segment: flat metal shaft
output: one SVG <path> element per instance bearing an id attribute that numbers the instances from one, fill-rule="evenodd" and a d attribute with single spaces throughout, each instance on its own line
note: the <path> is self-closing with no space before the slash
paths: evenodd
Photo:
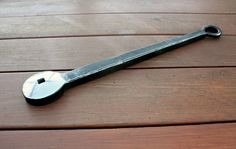
<path id="1" fill-rule="evenodd" d="M 63 74 L 64 78 L 68 81 L 68 83 L 81 79 L 88 77 L 96 77 L 96 75 L 105 74 L 108 72 L 112 72 L 136 63 L 153 56 L 169 51 L 173 49 L 184 45 L 200 39 L 208 35 L 208 33 L 203 29 L 198 30 L 198 31 L 187 34 L 180 36 L 155 44 L 131 51 L 118 56 L 112 57 L 90 64 L 83 66 Z"/>

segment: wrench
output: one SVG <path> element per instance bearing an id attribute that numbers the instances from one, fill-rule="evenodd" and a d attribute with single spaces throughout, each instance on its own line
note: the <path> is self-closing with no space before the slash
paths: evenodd
<path id="1" fill-rule="evenodd" d="M 122 54 L 118 56 L 112 57 L 89 64 L 75 69 L 64 73 L 49 71 L 40 72 L 31 76 L 24 82 L 22 91 L 25 98 L 28 103 L 32 105 L 44 105 L 52 102 L 57 99 L 62 95 L 65 90 L 72 86 L 77 85 L 84 82 L 117 70 L 128 66 L 136 63 L 140 61 L 171 50 L 175 48 L 179 47 L 197 40 L 207 36 L 214 37 L 219 37 L 222 33 L 221 29 L 216 26 L 210 25 L 206 25 L 208 26 L 203 26 L 200 30 L 187 34 L 180 36 L 155 44 L 151 45 Z"/>

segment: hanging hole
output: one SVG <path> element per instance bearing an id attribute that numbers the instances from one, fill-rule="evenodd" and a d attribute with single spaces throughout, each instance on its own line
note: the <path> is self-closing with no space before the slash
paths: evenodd
<path id="1" fill-rule="evenodd" d="M 217 27 L 212 25 L 208 25 L 208 26 L 203 27 L 203 29 L 207 34 L 209 36 L 213 37 L 217 37 L 221 36 L 222 32 L 220 28 Z"/>
<path id="2" fill-rule="evenodd" d="M 218 29 L 217 29 L 214 27 L 206 27 L 205 30 L 205 32 L 212 33 L 218 33 L 219 32 Z"/>

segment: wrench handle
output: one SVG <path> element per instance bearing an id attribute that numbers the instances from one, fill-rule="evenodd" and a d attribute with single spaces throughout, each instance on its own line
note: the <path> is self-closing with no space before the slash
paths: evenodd
<path id="1" fill-rule="evenodd" d="M 203 27 L 199 30 L 191 33 L 180 36 L 155 44 L 151 45 L 122 54 L 118 56 L 112 57 L 90 64 L 80 67 L 71 71 L 69 71 L 63 74 L 63 76 L 67 82 L 68 83 L 69 83 L 86 78 L 95 77 L 98 75 L 103 75 L 109 72 L 112 72 L 136 63 L 140 62 L 140 61 L 163 53 L 169 51 L 173 49 L 187 44 L 205 37 L 208 36 L 213 37 L 217 37 L 221 36 L 222 32 L 218 27 L 212 25 L 208 25 Z"/>

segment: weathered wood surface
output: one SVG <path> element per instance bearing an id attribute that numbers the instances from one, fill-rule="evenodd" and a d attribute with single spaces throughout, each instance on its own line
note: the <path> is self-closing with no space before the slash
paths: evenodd
<path id="1" fill-rule="evenodd" d="M 230 124 L 218 124 L 206 125 L 180 126 L 162 127 L 132 128 L 112 129 L 92 130 L 94 129 L 86 130 L 57 130 L 27 131 L 1 131 L 0 134 L 1 139 L 0 140 L 1 148 L 33 149 L 31 148 L 40 149 L 62 149 L 66 148 L 71 149 L 77 148 L 90 149 L 128 149 L 133 148 L 138 149 L 142 149 L 146 148 L 151 149 L 161 148 L 182 149 L 196 149 L 200 148 L 215 149 L 235 149 L 236 143 L 236 123 Z"/>
<path id="2" fill-rule="evenodd" d="M 143 46 L 162 41 L 173 36 L 116 36 L 114 37 L 87 37 L 65 38 L 59 38 L 33 39 L 11 40 L 0 40 L 0 45 L 1 57 L 0 61 L 1 65 L 0 70 L 1 72 L 8 71 L 21 71 L 44 70 L 54 70 L 73 69 L 86 64 L 111 56 L 118 55 L 133 49 L 143 47 Z M 224 36 L 219 39 L 212 39 L 210 38 L 199 41 L 164 54 L 150 59 L 136 65 L 129 67 L 132 68 L 150 68 L 173 67 L 211 67 L 236 66 L 236 36 Z"/>
<path id="3" fill-rule="evenodd" d="M 0 5 L 0 99 L 0 148 L 75 148 L 79 147 L 84 148 L 161 148 L 235 148 L 236 130 L 235 122 L 236 118 L 236 33 L 236 0 L 152 0 L 146 1 L 124 0 L 120 1 L 112 0 L 92 0 L 88 1 L 76 0 L 43 0 L 39 1 L 21 0 L 1 0 Z M 36 107 L 28 105 L 25 101 L 21 91 L 24 80 L 37 71 L 46 70 L 55 70 L 64 71 L 111 56 L 117 55 L 135 48 L 162 41 L 170 37 L 194 31 L 205 24 L 214 24 L 223 29 L 223 36 L 219 39 L 212 39 L 208 38 L 193 44 L 180 48 L 96 80 L 78 86 L 68 91 L 56 102 L 46 106 Z M 189 124 L 191 126 L 173 126 Z M 107 128 L 105 129 L 90 129 L 92 128 Z M 141 126 L 154 126 L 144 128 Z M 202 125 L 191 125 L 209 123 Z M 137 126 L 142 128 L 132 128 Z M 112 127 L 117 129 L 107 129 Z"/>
<path id="4" fill-rule="evenodd" d="M 44 0 L 36 1 L 26 0 L 22 1 L 14 0 L 2 0 L 0 7 L 0 17 L 15 16 L 43 15 L 68 14 L 94 13 L 126 13 L 130 12 L 135 13 L 148 12 L 171 13 L 218 13 L 229 14 L 236 13 L 236 6 L 234 0 L 206 0 L 208 1 L 202 0 L 150 0 L 146 1 L 140 0 L 139 1 L 133 0 L 91 0 L 87 1 L 79 0 Z"/>
<path id="5" fill-rule="evenodd" d="M 112 127 L 160 125 L 172 124 L 199 123 L 223 121 L 236 121 L 236 80 L 235 76 L 236 72 L 236 68 L 186 68 L 184 69 L 141 69 L 123 70 L 76 87 L 67 91 L 58 101 L 49 105 L 39 107 L 31 106 L 25 103 L 21 91 L 23 81 L 33 73 L 2 73 L 0 79 L 0 83 L 3 87 L 0 91 L 1 96 L 0 101 L 1 110 L 0 115 L 0 128 L 3 129 L 19 128 L 23 129 L 42 128 L 64 128 L 99 127 Z"/>
<path id="6" fill-rule="evenodd" d="M 183 34 L 194 31 L 200 28 L 204 25 L 209 24 L 213 24 L 217 25 L 222 28 L 224 35 L 236 35 L 236 15 L 225 15 L 225 16 L 214 14 L 146 14 L 106 14 L 96 15 L 92 14 L 90 15 L 68 15 L 46 16 L 18 17 L 14 17 L 0 18 L 0 29 L 1 33 L 0 35 L 0 39 L 25 38 L 34 38 L 65 37 L 84 36 L 127 35 L 132 35 L 136 34 L 140 35 L 155 34 L 155 35 L 162 34 Z"/>

